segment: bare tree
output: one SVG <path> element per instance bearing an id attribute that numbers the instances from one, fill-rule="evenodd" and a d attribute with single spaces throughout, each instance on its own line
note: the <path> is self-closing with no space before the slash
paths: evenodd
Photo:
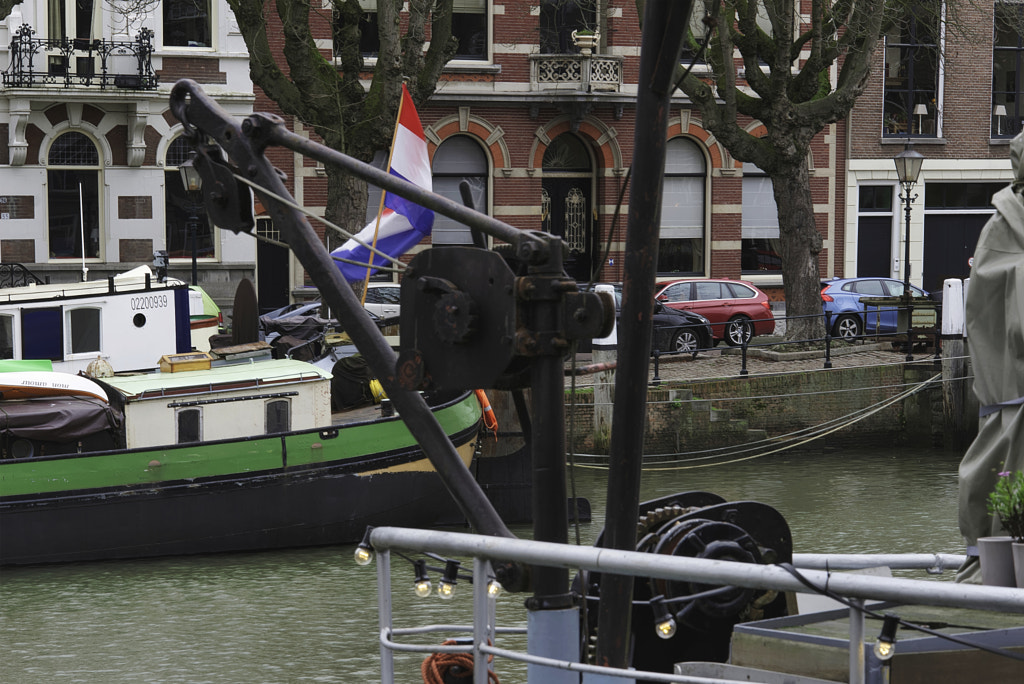
<path id="1" fill-rule="evenodd" d="M 10 14 L 14 6 L 21 4 L 22 0 L 0 0 L 0 19 L 6 19 Z"/>
<path id="2" fill-rule="evenodd" d="M 453 0 L 408 0 L 404 34 L 400 31 L 403 0 L 377 0 L 377 20 L 379 45 L 373 70 L 367 69 L 360 47 L 365 15 L 357 0 L 334 0 L 333 7 L 308 0 L 228 0 L 249 51 L 251 79 L 287 113 L 313 129 L 329 147 L 364 161 L 371 161 L 375 151 L 389 148 L 404 78 L 418 108 L 432 96 L 444 65 L 452 58 L 458 45 L 451 31 Z M 349 230 L 361 228 L 366 219 L 366 183 L 329 166 L 326 217 Z M 334 59 L 325 55 L 314 39 L 311 21 L 334 23 Z M 271 44 L 269 35 L 284 41 L 279 53 Z M 362 78 L 368 70 L 373 71 L 368 86 Z M 428 25 L 432 37 L 425 49 Z M 278 62 L 283 51 L 284 64 Z"/>
<path id="3" fill-rule="evenodd" d="M 710 74 L 690 71 L 681 80 L 680 87 L 700 112 L 703 126 L 738 160 L 755 164 L 771 178 L 778 210 L 783 277 L 788 316 L 798 316 L 787 324 L 787 339 L 809 339 L 823 336 L 818 259 L 823 240 L 816 226 L 808 162 L 811 142 L 826 126 L 846 118 L 866 85 L 878 43 L 892 21 L 899 21 L 908 12 L 937 12 L 938 0 L 811 0 L 808 14 L 798 14 L 795 0 L 695 0 L 694 12 L 703 15 L 709 33 L 705 55 Z M 750 134 L 744 124 L 752 119 L 762 122 L 766 131 L 762 138 Z M 696 34 L 698 44 L 705 37 Z"/>
<path id="4" fill-rule="evenodd" d="M 132 35 L 137 29 L 141 28 L 147 16 L 154 12 L 160 4 L 160 0 L 104 0 L 105 5 L 110 13 L 114 35 Z"/>

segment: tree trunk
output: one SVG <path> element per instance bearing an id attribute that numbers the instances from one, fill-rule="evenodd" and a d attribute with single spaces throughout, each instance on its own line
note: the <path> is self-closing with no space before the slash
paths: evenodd
<path id="1" fill-rule="evenodd" d="M 810 189 L 808 169 L 805 156 L 800 164 L 780 164 L 771 174 L 778 212 L 786 310 L 786 340 L 806 340 L 824 337 L 824 328 L 820 295 L 820 279 L 818 258 L 822 248 L 822 238 L 816 227 L 812 196 Z"/>

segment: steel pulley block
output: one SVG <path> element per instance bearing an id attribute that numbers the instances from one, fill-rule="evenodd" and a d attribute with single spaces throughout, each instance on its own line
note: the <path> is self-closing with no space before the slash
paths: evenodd
<path id="1" fill-rule="evenodd" d="M 406 389 L 473 389 L 494 387 L 498 379 L 513 360 L 515 335 L 515 277 L 501 256 L 493 252 L 473 247 L 450 246 L 426 250 L 418 254 L 409 265 L 401 285 L 400 352 L 396 376 Z"/>

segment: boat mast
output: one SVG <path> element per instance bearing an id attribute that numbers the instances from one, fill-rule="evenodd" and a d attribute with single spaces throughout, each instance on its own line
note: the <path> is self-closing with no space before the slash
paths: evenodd
<path id="1" fill-rule="evenodd" d="M 619 327 L 618 342 L 619 350 L 610 446 L 604 546 L 612 549 L 635 550 L 647 391 L 647 378 L 652 331 L 654 284 L 657 262 L 669 106 L 684 39 L 686 35 L 692 0 L 648 0 L 644 11 L 629 206 L 621 317 L 632 324 Z M 602 578 L 598 620 L 597 665 L 627 668 L 634 577 L 606 574 Z"/>

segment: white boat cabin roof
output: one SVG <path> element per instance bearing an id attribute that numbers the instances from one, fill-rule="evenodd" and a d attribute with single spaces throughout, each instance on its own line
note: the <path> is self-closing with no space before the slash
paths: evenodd
<path id="1" fill-rule="evenodd" d="M 208 369 L 177 372 L 173 373 L 163 372 L 117 375 L 103 378 L 103 382 L 117 389 L 129 401 L 171 395 L 212 393 L 220 391 L 246 389 L 331 379 L 332 375 L 326 371 L 306 362 L 290 359 L 254 361 L 215 366 Z"/>
<path id="2" fill-rule="evenodd" d="M 0 304 L 94 296 L 101 296 L 109 293 L 110 283 L 106 279 L 82 282 L 42 284 L 32 284 L 14 287 L 0 288 Z M 145 287 L 149 275 L 149 289 L 165 289 L 187 286 L 184 281 L 168 278 L 163 282 L 159 281 L 147 265 L 143 265 L 113 276 L 115 286 L 118 292 L 131 291 Z"/>

